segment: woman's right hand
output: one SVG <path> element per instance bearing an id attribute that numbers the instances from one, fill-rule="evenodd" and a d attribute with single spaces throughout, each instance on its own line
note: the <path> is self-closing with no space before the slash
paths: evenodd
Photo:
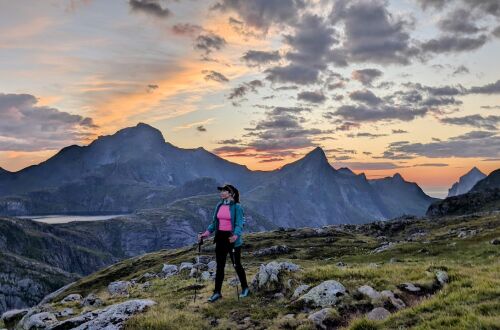
<path id="1" fill-rule="evenodd" d="M 206 231 L 204 233 L 200 234 L 198 234 L 198 240 L 202 240 L 200 239 L 205 238 L 209 236 L 210 234 L 210 232 Z"/>

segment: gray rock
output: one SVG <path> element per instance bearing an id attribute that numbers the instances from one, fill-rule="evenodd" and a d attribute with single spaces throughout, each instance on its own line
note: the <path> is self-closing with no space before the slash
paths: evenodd
<path id="1" fill-rule="evenodd" d="M 295 264 L 288 262 L 279 262 L 273 261 L 265 265 L 263 263 L 260 267 L 259 271 L 254 277 L 250 285 L 256 290 L 263 289 L 263 288 L 270 289 L 276 289 L 282 286 L 281 279 L 281 274 L 284 272 L 293 272 L 298 270 L 299 266 Z"/>
<path id="2" fill-rule="evenodd" d="M 185 270 L 190 271 L 193 267 L 193 263 L 189 262 L 182 262 L 179 268 L 179 272 L 183 272 Z"/>
<path id="3" fill-rule="evenodd" d="M 413 293 L 417 293 L 421 291 L 421 288 L 413 284 L 414 283 L 408 283 L 408 282 L 400 285 L 401 288 L 406 291 Z"/>
<path id="4" fill-rule="evenodd" d="M 49 312 L 39 312 L 41 313 L 31 314 L 29 313 L 24 316 L 19 323 L 19 327 L 25 330 L 42 329 L 48 328 L 48 327 L 57 323 L 58 321 L 56 317 L 53 313 Z"/>
<path id="5" fill-rule="evenodd" d="M 396 245 L 396 243 L 390 242 L 385 244 L 384 244 L 377 248 L 372 251 L 371 253 L 374 254 L 380 253 L 386 251 L 390 249 Z"/>
<path id="6" fill-rule="evenodd" d="M 406 305 L 403 300 L 400 299 L 396 297 L 395 296 L 393 292 L 389 290 L 385 290 L 380 292 L 383 298 L 388 299 L 395 308 L 398 309 L 398 310 L 406 307 Z"/>
<path id="7" fill-rule="evenodd" d="M 284 299 L 285 297 L 283 293 L 279 292 L 277 294 L 276 292 L 273 296 L 273 299 L 280 300 L 280 299 Z"/>
<path id="8" fill-rule="evenodd" d="M 75 314 L 73 308 L 64 308 L 64 309 L 55 313 L 54 313 L 57 318 L 65 317 L 70 316 Z"/>
<path id="9" fill-rule="evenodd" d="M 309 285 L 303 284 L 301 285 L 299 285 L 294 291 L 291 298 L 292 300 L 296 299 L 301 295 L 307 291 L 310 287 Z"/>
<path id="10" fill-rule="evenodd" d="M 228 281 L 228 283 L 229 285 L 235 287 L 233 286 L 238 286 L 240 283 L 239 279 L 236 277 L 231 277 Z"/>
<path id="11" fill-rule="evenodd" d="M 150 282 L 148 281 L 146 282 L 141 285 L 141 289 L 143 290 L 147 290 L 148 289 L 152 286 Z"/>
<path id="12" fill-rule="evenodd" d="M 199 272 L 200 273 L 197 269 L 193 267 L 190 272 L 189 277 L 194 277 L 198 276 Z"/>
<path id="13" fill-rule="evenodd" d="M 23 317 L 25 315 L 28 313 L 29 309 L 13 309 L 15 310 L 10 310 L 3 313 L 1 317 L 1 319 L 4 323 L 7 328 L 13 328 Z"/>
<path id="14" fill-rule="evenodd" d="M 195 263 L 201 263 L 208 264 L 214 258 L 208 255 L 200 255 L 195 257 Z"/>
<path id="15" fill-rule="evenodd" d="M 447 273 L 448 272 L 446 272 L 442 270 L 439 270 L 435 272 L 436 279 L 441 286 L 444 286 L 449 281 L 449 277 Z"/>
<path id="16" fill-rule="evenodd" d="M 203 271 L 208 270 L 208 264 L 202 263 L 195 263 L 193 266 L 193 268 L 198 269 L 196 270 Z"/>
<path id="17" fill-rule="evenodd" d="M 165 278 L 175 275 L 178 273 L 178 268 L 176 265 L 170 264 L 164 264 L 162 270 L 162 272 Z"/>
<path id="18" fill-rule="evenodd" d="M 79 302 L 82 300 L 82 296 L 79 294 L 69 294 L 71 295 L 67 295 L 62 301 L 61 299 L 61 303 L 66 304 L 66 303 Z"/>
<path id="19" fill-rule="evenodd" d="M 317 307 L 327 307 L 335 304 L 338 300 L 338 298 L 346 293 L 345 287 L 340 283 L 334 280 L 327 280 L 318 285 L 314 287 L 305 294 L 300 297 L 299 300 L 303 300 L 307 303 Z"/>
<path id="20" fill-rule="evenodd" d="M 205 280 L 203 281 L 214 279 L 215 277 L 215 273 L 207 271 L 203 271 L 201 274 L 201 280 Z"/>
<path id="21" fill-rule="evenodd" d="M 342 268 L 346 267 L 348 265 L 341 261 L 339 262 L 337 262 L 336 265 L 337 267 Z"/>
<path id="22" fill-rule="evenodd" d="M 375 308 L 367 314 L 367 318 L 370 320 L 383 320 L 390 316 L 390 312 L 384 308 L 380 307 L 376 307 L 378 308 Z"/>
<path id="23" fill-rule="evenodd" d="M 273 246 L 266 248 L 261 249 L 253 252 L 253 256 L 258 257 L 273 255 L 277 255 L 286 254 L 290 252 L 290 249 L 285 245 L 275 245 L 277 246 Z"/>
<path id="24" fill-rule="evenodd" d="M 95 295 L 94 293 L 91 293 L 88 295 L 82 300 L 81 305 L 83 307 L 98 307 L 102 305 L 102 300 Z"/>
<path id="25" fill-rule="evenodd" d="M 215 271 L 217 266 L 217 262 L 213 260 L 211 261 L 207 264 L 208 268 L 208 270 L 213 271 Z"/>
<path id="26" fill-rule="evenodd" d="M 317 328 L 322 329 L 332 329 L 331 325 L 332 321 L 335 322 L 335 321 L 334 317 L 332 320 L 332 315 L 335 315 L 335 310 L 332 308 L 327 307 L 329 308 L 324 308 L 318 311 L 313 313 L 308 316 L 308 319 L 314 323 Z"/>
<path id="27" fill-rule="evenodd" d="M 109 284 L 107 288 L 109 293 L 113 296 L 128 296 L 129 292 L 129 288 L 130 288 L 132 284 L 128 281 L 117 281 Z"/>
<path id="28" fill-rule="evenodd" d="M 382 299 L 382 295 L 377 291 L 370 286 L 366 285 L 364 285 L 358 288 L 358 292 L 359 292 L 366 296 L 370 298 L 373 303 Z"/>

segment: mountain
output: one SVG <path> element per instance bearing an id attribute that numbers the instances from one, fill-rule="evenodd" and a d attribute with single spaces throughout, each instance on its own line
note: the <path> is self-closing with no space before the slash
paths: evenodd
<path id="1" fill-rule="evenodd" d="M 144 123 L 140 123 L 135 126 L 122 129 L 112 135 L 101 136 L 87 146 L 68 146 L 46 161 L 19 171 L 0 176 L 0 214 L 11 215 L 71 213 L 85 214 L 112 213 L 131 213 L 142 208 L 160 208 L 178 198 L 201 195 L 213 192 L 217 185 L 227 182 L 235 184 L 241 193 L 243 203 L 248 202 L 249 206 L 264 217 L 281 226 L 292 227 L 309 224 L 316 226 L 333 223 L 359 223 L 388 218 L 404 214 L 422 215 L 433 200 L 412 183 L 395 180 L 384 183 L 372 183 L 363 174 L 357 175 L 345 167 L 336 171 L 329 163 L 322 149 L 317 147 L 301 159 L 272 171 L 251 171 L 245 166 L 229 162 L 201 148 L 189 149 L 178 148 L 165 141 L 160 131 Z M 405 190 L 404 198 L 398 193 Z"/>
<path id="2" fill-rule="evenodd" d="M 498 169 L 493 171 L 486 177 L 475 184 L 469 192 L 460 195 L 449 197 L 443 200 L 431 204 L 426 213 L 429 216 L 437 216 L 463 214 L 467 214 L 477 212 L 497 211 L 500 210 L 500 169 Z"/>
<path id="3" fill-rule="evenodd" d="M 451 188 L 449 189 L 447 197 L 450 197 L 460 195 L 466 193 L 471 190 L 471 189 L 477 182 L 486 177 L 486 174 L 482 173 L 477 167 L 473 167 L 471 170 L 459 178 L 459 181 L 453 184 Z"/>
<path id="4" fill-rule="evenodd" d="M 284 166 L 265 183 L 247 192 L 244 202 L 279 226 L 288 227 L 310 226 L 315 227 L 330 224 L 353 223 L 364 223 L 372 221 L 386 219 L 406 213 L 411 213 L 422 216 L 433 199 L 425 194 L 413 183 L 406 182 L 402 178 L 398 180 L 372 184 L 363 174 L 358 175 L 346 170 L 335 170 L 329 163 L 323 150 L 319 146 L 300 159 Z M 392 194 L 380 190 L 405 191 L 404 195 Z"/>

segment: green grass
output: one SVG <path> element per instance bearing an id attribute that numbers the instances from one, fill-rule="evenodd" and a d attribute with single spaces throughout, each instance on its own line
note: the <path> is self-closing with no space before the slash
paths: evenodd
<path id="1" fill-rule="evenodd" d="M 363 230 L 351 232 L 332 232 L 329 237 L 298 238 L 292 236 L 294 232 L 272 232 L 249 234 L 245 237 L 246 245 L 243 260 L 249 283 L 261 264 L 274 260 L 287 260 L 299 264 L 302 270 L 289 276 L 295 284 L 304 283 L 312 286 L 331 279 L 340 281 L 351 294 L 361 285 L 369 285 L 380 291 L 391 290 L 397 293 L 410 305 L 406 308 L 396 312 L 384 321 L 368 321 L 363 314 L 376 306 L 366 299 L 360 299 L 349 295 L 341 298 L 335 309 L 340 325 L 347 329 L 500 329 L 500 246 L 488 243 L 492 239 L 500 236 L 500 214 L 475 217 L 453 217 L 414 221 L 399 230 L 385 233 L 389 240 L 401 242 L 385 252 L 375 254 L 369 253 L 381 244 L 366 226 Z M 224 282 L 222 300 L 214 304 L 207 303 L 206 299 L 213 291 L 213 281 L 201 282 L 204 286 L 198 290 L 198 300 L 193 302 L 193 279 L 180 275 L 165 279 L 154 279 L 148 291 L 133 288 L 130 298 L 150 298 L 157 302 L 150 310 L 129 320 L 126 324 L 126 329 L 233 329 L 239 327 L 257 329 L 314 329 L 313 324 L 307 318 L 308 314 L 301 311 L 286 298 L 282 300 L 272 299 L 269 294 L 255 293 L 246 299 L 238 301 L 234 289 Z M 59 298 L 71 293 L 87 294 L 95 291 L 108 305 L 126 299 L 110 298 L 106 292 L 107 283 L 118 280 L 128 280 L 148 272 L 160 272 L 163 262 L 179 264 L 194 257 L 196 252 L 193 246 L 180 249 L 159 251 L 123 261 L 79 280 L 75 286 L 63 294 Z M 404 282 L 414 282 L 430 288 L 435 279 L 434 272 L 438 269 L 447 270 L 451 282 L 428 297 L 414 297 L 399 291 L 397 285 Z M 276 244 L 284 244 L 293 249 L 289 254 L 277 257 L 270 256 L 255 258 L 249 252 Z M 478 229 L 478 235 L 462 240 L 449 231 L 458 229 Z M 411 243 L 402 240 L 417 229 L 427 232 L 426 236 Z M 234 271 L 228 262 L 225 279 L 234 277 Z M 338 261 L 346 263 L 347 267 L 336 267 Z M 295 313 L 294 318 L 286 319 L 285 314 Z M 389 262 L 395 258 L 399 262 Z"/>

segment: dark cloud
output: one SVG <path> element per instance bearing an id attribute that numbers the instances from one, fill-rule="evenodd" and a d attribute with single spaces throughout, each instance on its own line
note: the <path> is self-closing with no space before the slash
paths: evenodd
<path id="1" fill-rule="evenodd" d="M 147 87 L 147 92 L 150 93 L 151 93 L 155 90 L 159 88 L 159 86 L 155 84 L 148 84 Z"/>
<path id="2" fill-rule="evenodd" d="M 263 163 L 272 162 L 280 161 L 284 160 L 284 158 L 274 157 L 270 158 L 266 158 L 258 161 L 259 163 Z"/>
<path id="3" fill-rule="evenodd" d="M 281 57 L 278 51 L 263 51 L 249 50 L 240 58 L 247 63 L 247 65 L 251 66 L 255 66 L 272 63 L 273 62 L 279 61 Z"/>
<path id="4" fill-rule="evenodd" d="M 229 139 L 217 141 L 217 144 L 237 144 L 242 142 L 241 139 L 236 139 L 232 138 L 234 139 Z"/>
<path id="5" fill-rule="evenodd" d="M 474 34 L 484 30 L 484 28 L 479 28 L 476 24 L 478 17 L 475 17 L 471 11 L 463 8 L 458 8 L 449 14 L 438 22 L 438 27 L 443 31 L 451 33 L 460 34 Z"/>
<path id="6" fill-rule="evenodd" d="M 401 106 L 384 104 L 377 107 L 369 107 L 362 104 L 356 105 L 341 105 L 333 114 L 341 117 L 346 120 L 359 121 L 371 121 L 390 120 L 394 119 L 404 121 L 410 121 L 418 117 L 422 117 L 427 113 L 428 109 L 426 108 L 414 108 L 406 106 Z"/>
<path id="7" fill-rule="evenodd" d="M 326 99 L 325 95 L 320 91 L 302 91 L 304 92 L 300 92 L 297 96 L 297 99 L 300 100 L 318 104 L 325 103 Z"/>
<path id="8" fill-rule="evenodd" d="M 453 72 L 452 75 L 454 75 L 465 74 L 470 73 L 469 69 L 463 65 L 458 66 Z"/>
<path id="9" fill-rule="evenodd" d="M 347 62 L 365 62 L 385 64 L 391 63 L 404 64 L 409 64 L 412 57 L 418 54 L 418 49 L 410 44 L 410 36 L 408 31 L 412 28 L 413 22 L 402 19 L 391 14 L 387 8 L 388 4 L 386 1 L 363 1 L 357 0 L 353 1 L 341 0 L 337 0 L 330 16 L 331 20 L 334 24 L 344 23 L 345 39 L 341 47 L 334 50 L 343 55 Z"/>
<path id="10" fill-rule="evenodd" d="M 495 105 L 497 106 L 482 106 L 479 108 L 488 109 L 500 109 L 500 105 Z"/>
<path id="11" fill-rule="evenodd" d="M 27 94 L 4 94 L 0 93 L 0 151 L 33 151 L 58 149 L 74 143 L 78 143 L 83 139 L 95 135 L 91 132 L 97 127 L 93 122 L 92 118 L 67 113 L 54 108 L 43 106 L 37 106 L 37 100 L 34 96 Z"/>
<path id="12" fill-rule="evenodd" d="M 360 132 L 356 134 L 349 133 L 351 134 L 347 134 L 348 137 L 366 137 L 375 138 L 385 136 L 387 136 L 387 134 L 375 134 L 367 132 Z"/>
<path id="13" fill-rule="evenodd" d="M 455 117 L 439 118 L 440 122 L 448 124 L 458 125 L 473 126 L 471 127 L 481 128 L 489 130 L 496 130 L 498 122 L 500 122 L 500 116 L 491 115 L 483 117 L 483 116 L 479 114 L 469 115 L 461 117 Z"/>
<path id="14" fill-rule="evenodd" d="M 374 93 L 368 90 L 358 90 L 350 93 L 349 96 L 351 100 L 361 102 L 367 105 L 370 105 L 375 106 L 383 102 L 383 100 L 375 95 Z"/>
<path id="15" fill-rule="evenodd" d="M 201 132 L 205 132 L 208 130 L 202 125 L 200 125 L 196 127 L 196 130 Z"/>
<path id="16" fill-rule="evenodd" d="M 226 44 L 226 42 L 224 38 L 212 33 L 211 33 L 200 35 L 196 38 L 194 46 L 196 50 L 197 49 L 205 52 L 205 55 L 207 55 L 214 51 L 222 49 Z"/>
<path id="17" fill-rule="evenodd" d="M 242 99 L 248 92 L 252 92 L 256 93 L 257 92 L 257 88 L 263 87 L 265 85 L 259 80 L 251 80 L 253 81 L 243 83 L 233 89 L 228 97 L 228 99 L 233 100 L 238 99 Z M 236 102 L 232 104 L 236 105 Z"/>
<path id="18" fill-rule="evenodd" d="M 171 11 L 167 8 L 162 6 L 158 0 L 129 0 L 129 5 L 132 10 L 137 12 L 141 12 L 158 18 L 165 18 L 171 16 Z"/>
<path id="19" fill-rule="evenodd" d="M 289 24 L 293 23 L 298 19 L 301 9 L 304 9 L 306 5 L 304 0 L 254 0 L 250 1 L 244 0 L 222 0 L 212 7 L 213 10 L 219 10 L 224 12 L 231 11 L 235 12 L 247 25 L 265 32 L 274 24 Z"/>
<path id="20" fill-rule="evenodd" d="M 422 43 L 421 48 L 423 52 L 430 53 L 441 53 L 460 52 L 469 51 L 477 49 L 481 47 L 486 43 L 488 39 L 487 35 L 483 34 L 475 37 L 464 37 L 453 35 L 445 35 L 438 38 L 432 39 Z"/>
<path id="21" fill-rule="evenodd" d="M 477 86 L 469 88 L 467 91 L 468 93 L 477 94 L 499 94 L 500 92 L 500 80 L 498 80 L 494 83 L 492 83 L 481 86 Z"/>
<path id="22" fill-rule="evenodd" d="M 496 0 L 462 0 L 459 2 L 466 6 L 468 10 L 473 10 L 483 14 L 487 14 L 499 17 L 500 15 L 500 3 Z M 458 1 L 434 0 L 418 0 L 418 1 L 424 9 L 431 7 L 439 9 L 443 9 L 447 5 L 451 3 L 455 5 Z"/>
<path id="23" fill-rule="evenodd" d="M 401 167 L 391 162 L 336 162 L 333 164 L 337 167 L 346 167 L 352 170 L 383 170 L 400 168 Z"/>
<path id="24" fill-rule="evenodd" d="M 192 36 L 197 35 L 203 31 L 202 27 L 198 25 L 187 23 L 179 23 L 172 26 L 172 32 L 177 35 L 187 35 Z"/>
<path id="25" fill-rule="evenodd" d="M 229 79 L 222 74 L 218 72 L 211 70 L 203 70 L 202 73 L 205 74 L 205 80 L 212 80 L 220 83 L 224 83 L 229 82 Z"/>
<path id="26" fill-rule="evenodd" d="M 304 85 L 311 84 L 317 82 L 319 75 L 319 70 L 305 66 L 291 64 L 286 66 L 280 67 L 275 67 L 264 70 L 267 74 L 266 79 L 267 79 L 274 83 L 295 83 L 300 85 Z"/>
<path id="27" fill-rule="evenodd" d="M 331 90 L 342 88 L 345 87 L 345 83 L 343 81 L 339 81 L 339 82 L 328 84 L 327 87 L 330 91 Z"/>
<path id="28" fill-rule="evenodd" d="M 418 143 L 390 144 L 388 150 L 390 152 L 399 153 L 416 156 L 423 156 L 431 158 L 462 157 L 500 157 L 500 150 L 497 145 L 500 145 L 500 137 L 493 132 L 473 131 L 462 135 L 453 137 L 446 140 L 427 143 Z"/>
<path id="29" fill-rule="evenodd" d="M 269 114 L 275 116 L 273 115 L 291 114 L 289 113 L 295 114 L 299 114 L 303 112 L 311 112 L 311 110 L 310 108 L 300 107 L 285 107 L 277 106 L 279 107 L 274 107 L 270 113 L 269 111 Z"/>
<path id="30" fill-rule="evenodd" d="M 495 37 L 500 38 L 500 25 L 496 27 L 492 32 L 492 33 Z"/>
<path id="31" fill-rule="evenodd" d="M 414 167 L 444 167 L 449 166 L 449 164 L 443 163 L 423 163 L 419 164 L 411 165 Z"/>
<path id="32" fill-rule="evenodd" d="M 438 9 L 442 9 L 447 3 L 447 0 L 417 0 L 421 5 L 424 10 L 430 7 L 434 7 Z"/>
<path id="33" fill-rule="evenodd" d="M 368 69 L 354 70 L 352 73 L 352 79 L 356 80 L 360 82 L 364 85 L 367 86 L 371 86 L 372 82 L 377 79 L 383 75 L 383 72 L 377 69 L 374 69 L 370 68 Z"/>
<path id="34" fill-rule="evenodd" d="M 392 133 L 395 134 L 401 134 L 408 133 L 408 131 L 400 129 L 392 129 Z"/>

